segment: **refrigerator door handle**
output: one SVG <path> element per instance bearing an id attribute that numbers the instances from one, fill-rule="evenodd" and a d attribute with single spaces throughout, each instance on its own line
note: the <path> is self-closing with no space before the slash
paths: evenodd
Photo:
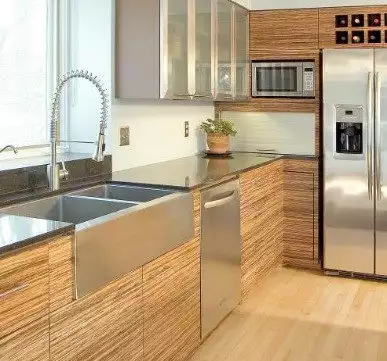
<path id="1" fill-rule="evenodd" d="M 376 125 L 375 127 L 376 133 L 376 186 L 377 200 L 382 200 L 381 187 L 381 174 L 380 170 L 381 160 L 381 76 L 379 72 L 376 75 L 376 87 L 375 110 L 375 119 Z"/>
<path id="2" fill-rule="evenodd" d="M 373 198 L 373 181 L 372 177 L 373 173 L 373 161 L 372 163 L 373 155 L 373 117 L 374 97 L 373 99 L 374 93 L 374 76 L 373 72 L 369 72 L 368 77 L 368 112 L 367 135 L 367 167 L 368 189 L 368 196 L 371 201 Z"/>

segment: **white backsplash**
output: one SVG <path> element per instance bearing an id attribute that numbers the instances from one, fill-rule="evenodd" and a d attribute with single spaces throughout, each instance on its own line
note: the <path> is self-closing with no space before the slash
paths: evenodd
<path id="1" fill-rule="evenodd" d="M 279 113 L 275 112 L 271 113 L 237 112 L 222 112 L 222 118 L 230 120 L 234 122 L 238 130 L 238 134 L 235 138 L 231 138 L 230 145 L 231 150 L 237 151 L 246 151 L 269 150 L 274 153 L 304 155 L 315 155 L 315 118 L 314 114 L 302 113 Z"/>

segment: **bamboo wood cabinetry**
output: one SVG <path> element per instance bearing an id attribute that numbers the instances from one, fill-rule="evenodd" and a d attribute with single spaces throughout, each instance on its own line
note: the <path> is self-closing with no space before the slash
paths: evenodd
<path id="1" fill-rule="evenodd" d="M 93 294 L 74 301 L 73 235 L 66 235 L 0 258 L 0 289 L 3 293 L 27 282 L 28 288 L 23 288 L 0 300 L 0 359 L 7 361 L 95 361 L 100 360 L 119 361 L 123 360 L 140 361 L 186 361 L 201 343 L 200 304 L 200 190 L 195 190 L 194 197 L 195 235 L 192 240 L 135 270 Z M 279 159 L 263 166 L 240 174 L 241 206 L 242 300 L 260 279 L 282 264 L 297 267 L 318 268 L 318 162 L 314 160 Z"/>
<path id="2" fill-rule="evenodd" d="M 318 51 L 318 9 L 297 9 L 292 10 L 250 11 L 250 59 L 259 59 L 263 56 L 271 56 L 276 53 L 284 59 L 287 53 L 293 54 Z"/>
<path id="3" fill-rule="evenodd" d="M 282 258 L 283 216 L 283 162 L 280 160 L 265 166 L 242 174 L 240 178 L 241 194 L 241 226 L 242 248 L 242 298 L 244 298 L 259 279 L 281 264 Z"/>
<path id="4" fill-rule="evenodd" d="M 69 304 L 53 312 L 51 316 L 50 327 L 50 360 L 88 361 L 105 360 L 117 361 L 124 360 L 142 360 L 142 270 L 138 269 L 119 280 L 90 295 Z"/>
<path id="5" fill-rule="evenodd" d="M 242 297 L 244 298 L 259 280 L 264 276 L 280 265 L 314 269 L 320 269 L 318 258 L 318 161 L 312 160 L 283 159 L 242 174 L 240 178 L 241 194 L 241 225 L 242 247 Z"/>
<path id="6" fill-rule="evenodd" d="M 318 258 L 318 193 L 319 189 L 318 180 L 318 162 L 313 160 L 294 160 L 288 159 L 284 161 L 284 265 L 306 268 L 320 268 Z"/>
<path id="7" fill-rule="evenodd" d="M 143 266 L 143 273 L 144 281 L 143 286 L 144 318 L 144 361 L 186 360 L 200 344 L 200 239 L 195 239 L 190 242 Z"/>
<path id="8" fill-rule="evenodd" d="M 48 330 L 49 322 L 48 318 L 49 310 L 49 296 L 48 247 L 46 243 L 36 247 L 32 247 L 0 258 L 0 360 L 5 361 L 41 361 L 48 360 L 49 354 L 49 335 Z"/>
<path id="9" fill-rule="evenodd" d="M 50 240 L 38 246 L 0 258 L 0 361 L 93 361 L 102 360 L 117 361 L 128 360 L 132 361 L 149 360 L 186 360 L 200 344 L 200 239 L 196 236 L 193 240 L 145 265 L 94 293 L 74 301 L 73 234 Z M 199 198 L 195 197 L 196 223 L 198 223 L 197 205 Z M 25 283 L 28 287 L 19 289 Z M 200 231 L 196 228 L 195 235 Z"/>
<path id="10" fill-rule="evenodd" d="M 68 288 L 65 281 L 61 288 L 57 287 L 60 296 L 54 297 L 53 310 L 50 323 L 50 360 L 86 361 L 105 360 L 114 361 L 129 360 L 133 361 L 140 360 L 185 360 L 200 343 L 200 245 L 198 237 L 180 247 L 160 257 L 103 288 L 99 291 L 76 301 L 66 303 L 68 296 Z M 56 268 L 56 273 L 65 280 L 69 278 L 63 272 L 68 266 L 68 258 L 71 254 L 65 242 L 60 242 L 51 250 L 56 256 L 56 263 L 62 267 L 62 272 Z M 66 305 L 58 308 L 59 302 Z M 61 247 L 63 252 L 58 252 Z"/>

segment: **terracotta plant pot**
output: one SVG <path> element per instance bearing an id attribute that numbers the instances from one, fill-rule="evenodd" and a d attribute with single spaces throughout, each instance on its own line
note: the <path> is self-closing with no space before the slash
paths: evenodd
<path id="1" fill-rule="evenodd" d="M 221 154 L 228 152 L 229 148 L 229 136 L 227 136 L 220 134 L 207 134 L 207 144 L 211 152 Z"/>

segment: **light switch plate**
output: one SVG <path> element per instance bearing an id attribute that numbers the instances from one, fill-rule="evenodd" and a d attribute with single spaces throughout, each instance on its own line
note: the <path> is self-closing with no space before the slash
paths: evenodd
<path id="1" fill-rule="evenodd" d="M 128 126 L 124 126 L 126 127 L 120 127 L 120 146 L 126 146 L 130 145 L 130 130 Z"/>

